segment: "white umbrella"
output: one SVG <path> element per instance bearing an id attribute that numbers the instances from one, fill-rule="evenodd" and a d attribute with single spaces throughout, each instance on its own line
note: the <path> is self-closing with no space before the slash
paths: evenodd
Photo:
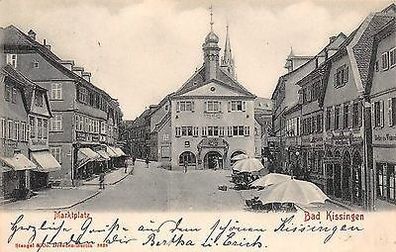
<path id="1" fill-rule="evenodd" d="M 262 169 L 264 169 L 264 167 L 261 163 L 260 160 L 253 158 L 248 158 L 240 160 L 233 165 L 233 170 L 235 170 L 241 172 L 253 172 L 258 171 Z"/>
<path id="2" fill-rule="evenodd" d="M 292 178 L 291 177 L 291 176 L 283 174 L 275 173 L 270 173 L 256 180 L 251 183 L 251 186 L 262 187 L 266 187 L 270 185 L 273 185 L 278 184 L 285 181 Z"/>
<path id="3" fill-rule="evenodd" d="M 247 155 L 242 153 L 242 154 L 235 155 L 235 156 L 230 159 L 233 161 L 238 161 L 244 159 L 249 158 Z"/>
<path id="4" fill-rule="evenodd" d="M 310 182 L 299 180 L 294 179 L 290 179 L 275 185 L 268 187 L 260 192 L 260 199 L 263 204 L 274 203 L 290 203 L 306 205 L 313 203 L 324 203 L 325 200 L 329 198 L 325 195 L 319 187 L 314 184 Z"/>

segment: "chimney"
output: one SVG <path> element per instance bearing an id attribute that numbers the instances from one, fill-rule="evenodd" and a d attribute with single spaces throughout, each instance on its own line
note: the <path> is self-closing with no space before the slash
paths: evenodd
<path id="1" fill-rule="evenodd" d="M 82 76 L 86 81 L 90 82 L 91 74 L 90 72 L 82 72 Z"/>
<path id="2" fill-rule="evenodd" d="M 329 38 L 329 43 L 330 43 L 334 42 L 337 38 L 337 36 L 332 36 L 330 37 Z"/>
<path id="3" fill-rule="evenodd" d="M 73 66 L 72 69 L 73 72 L 79 76 L 82 77 L 82 73 L 84 72 L 84 68 L 82 67 Z"/>
<path id="4" fill-rule="evenodd" d="M 58 62 L 68 69 L 68 70 L 72 71 L 72 69 L 74 65 L 74 61 L 72 60 L 59 60 Z"/>
<path id="5" fill-rule="evenodd" d="M 36 40 L 36 33 L 31 29 L 28 33 L 28 35 L 32 40 Z"/>
<path id="6" fill-rule="evenodd" d="M 46 39 L 43 39 L 43 45 L 49 50 L 51 50 L 51 45 L 47 44 Z"/>

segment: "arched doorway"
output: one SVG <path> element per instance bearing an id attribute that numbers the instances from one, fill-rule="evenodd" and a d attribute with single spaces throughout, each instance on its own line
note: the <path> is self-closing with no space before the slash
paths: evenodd
<path id="1" fill-rule="evenodd" d="M 231 154 L 230 161 L 231 166 L 237 161 L 235 161 L 231 159 L 237 155 L 243 154 L 247 154 L 244 152 L 239 150 L 237 151 L 236 151 Z"/>
<path id="2" fill-rule="evenodd" d="M 353 203 L 356 203 L 360 205 L 362 204 L 362 184 L 361 175 L 362 159 L 359 152 L 357 151 L 356 151 L 353 156 L 352 165 L 353 170 L 352 171 L 352 197 Z"/>
<path id="3" fill-rule="evenodd" d="M 215 151 L 209 151 L 204 157 L 204 169 L 223 169 L 223 160 L 222 156 L 219 152 Z"/>
<path id="4" fill-rule="evenodd" d="M 342 169 L 342 198 L 348 201 L 352 200 L 351 199 L 351 191 L 350 187 L 351 173 L 351 157 L 348 151 L 346 151 L 343 156 Z"/>
<path id="5" fill-rule="evenodd" d="M 189 151 L 184 151 L 186 152 L 181 153 L 179 157 L 179 165 L 182 166 L 183 166 L 186 161 L 187 163 L 187 165 L 190 166 L 195 166 L 196 164 L 196 158 L 195 154 Z"/>

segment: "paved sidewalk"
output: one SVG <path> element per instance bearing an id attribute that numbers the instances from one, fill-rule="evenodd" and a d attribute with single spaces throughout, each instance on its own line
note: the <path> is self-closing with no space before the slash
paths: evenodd
<path id="1" fill-rule="evenodd" d="M 48 210 L 65 209 L 73 207 L 92 198 L 96 196 L 101 192 L 97 188 L 82 186 L 83 187 L 69 188 L 62 188 L 50 189 L 39 191 L 38 195 L 26 200 L 17 201 L 1 206 L 0 209 L 9 210 Z"/>
<path id="2" fill-rule="evenodd" d="M 51 210 L 66 209 L 74 207 L 77 205 L 89 200 L 95 197 L 103 191 L 99 189 L 99 184 L 98 177 L 90 181 L 89 181 L 78 187 L 62 188 L 55 188 L 43 190 L 38 192 L 38 195 L 26 200 L 22 200 L 13 202 L 0 206 L 0 210 Z M 120 168 L 111 172 L 111 173 L 106 174 L 105 181 L 105 185 L 114 185 L 123 180 L 128 176 L 133 168 L 133 166 L 129 166 L 127 169 L 127 173 L 125 173 L 125 168 Z"/>
<path id="3" fill-rule="evenodd" d="M 127 167 L 127 171 L 125 174 L 125 168 L 119 168 L 109 173 L 106 173 L 105 178 L 105 185 L 114 185 L 126 178 L 134 168 L 131 164 Z M 83 185 L 87 185 L 86 186 L 90 185 L 94 185 L 99 186 L 99 177 L 97 177 L 89 181 L 84 182 Z"/>

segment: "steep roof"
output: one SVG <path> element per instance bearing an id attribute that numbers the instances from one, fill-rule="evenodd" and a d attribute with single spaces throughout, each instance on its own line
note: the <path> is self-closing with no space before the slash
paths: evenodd
<path id="1" fill-rule="evenodd" d="M 0 41 L 0 45 L 3 46 L 4 50 L 11 51 L 16 51 L 20 50 L 33 51 L 37 52 L 43 57 L 47 60 L 56 68 L 68 77 L 86 85 L 100 92 L 108 97 L 108 98 L 113 99 L 108 93 L 94 85 L 72 71 L 68 69 L 60 63 L 61 59 L 49 49 L 35 40 L 31 38 L 16 27 L 12 25 L 5 28 L 0 28 L 3 30 L 4 36 L 2 41 Z"/>
<path id="2" fill-rule="evenodd" d="M 255 95 L 251 93 L 244 87 L 238 82 L 228 75 L 224 70 L 219 67 L 217 74 L 217 78 L 212 80 L 205 80 L 205 67 L 203 66 L 195 72 L 174 94 L 174 96 L 178 96 L 203 86 L 213 81 L 216 81 L 227 86 L 232 89 L 240 92 L 246 95 L 251 97 L 255 97 Z"/>

